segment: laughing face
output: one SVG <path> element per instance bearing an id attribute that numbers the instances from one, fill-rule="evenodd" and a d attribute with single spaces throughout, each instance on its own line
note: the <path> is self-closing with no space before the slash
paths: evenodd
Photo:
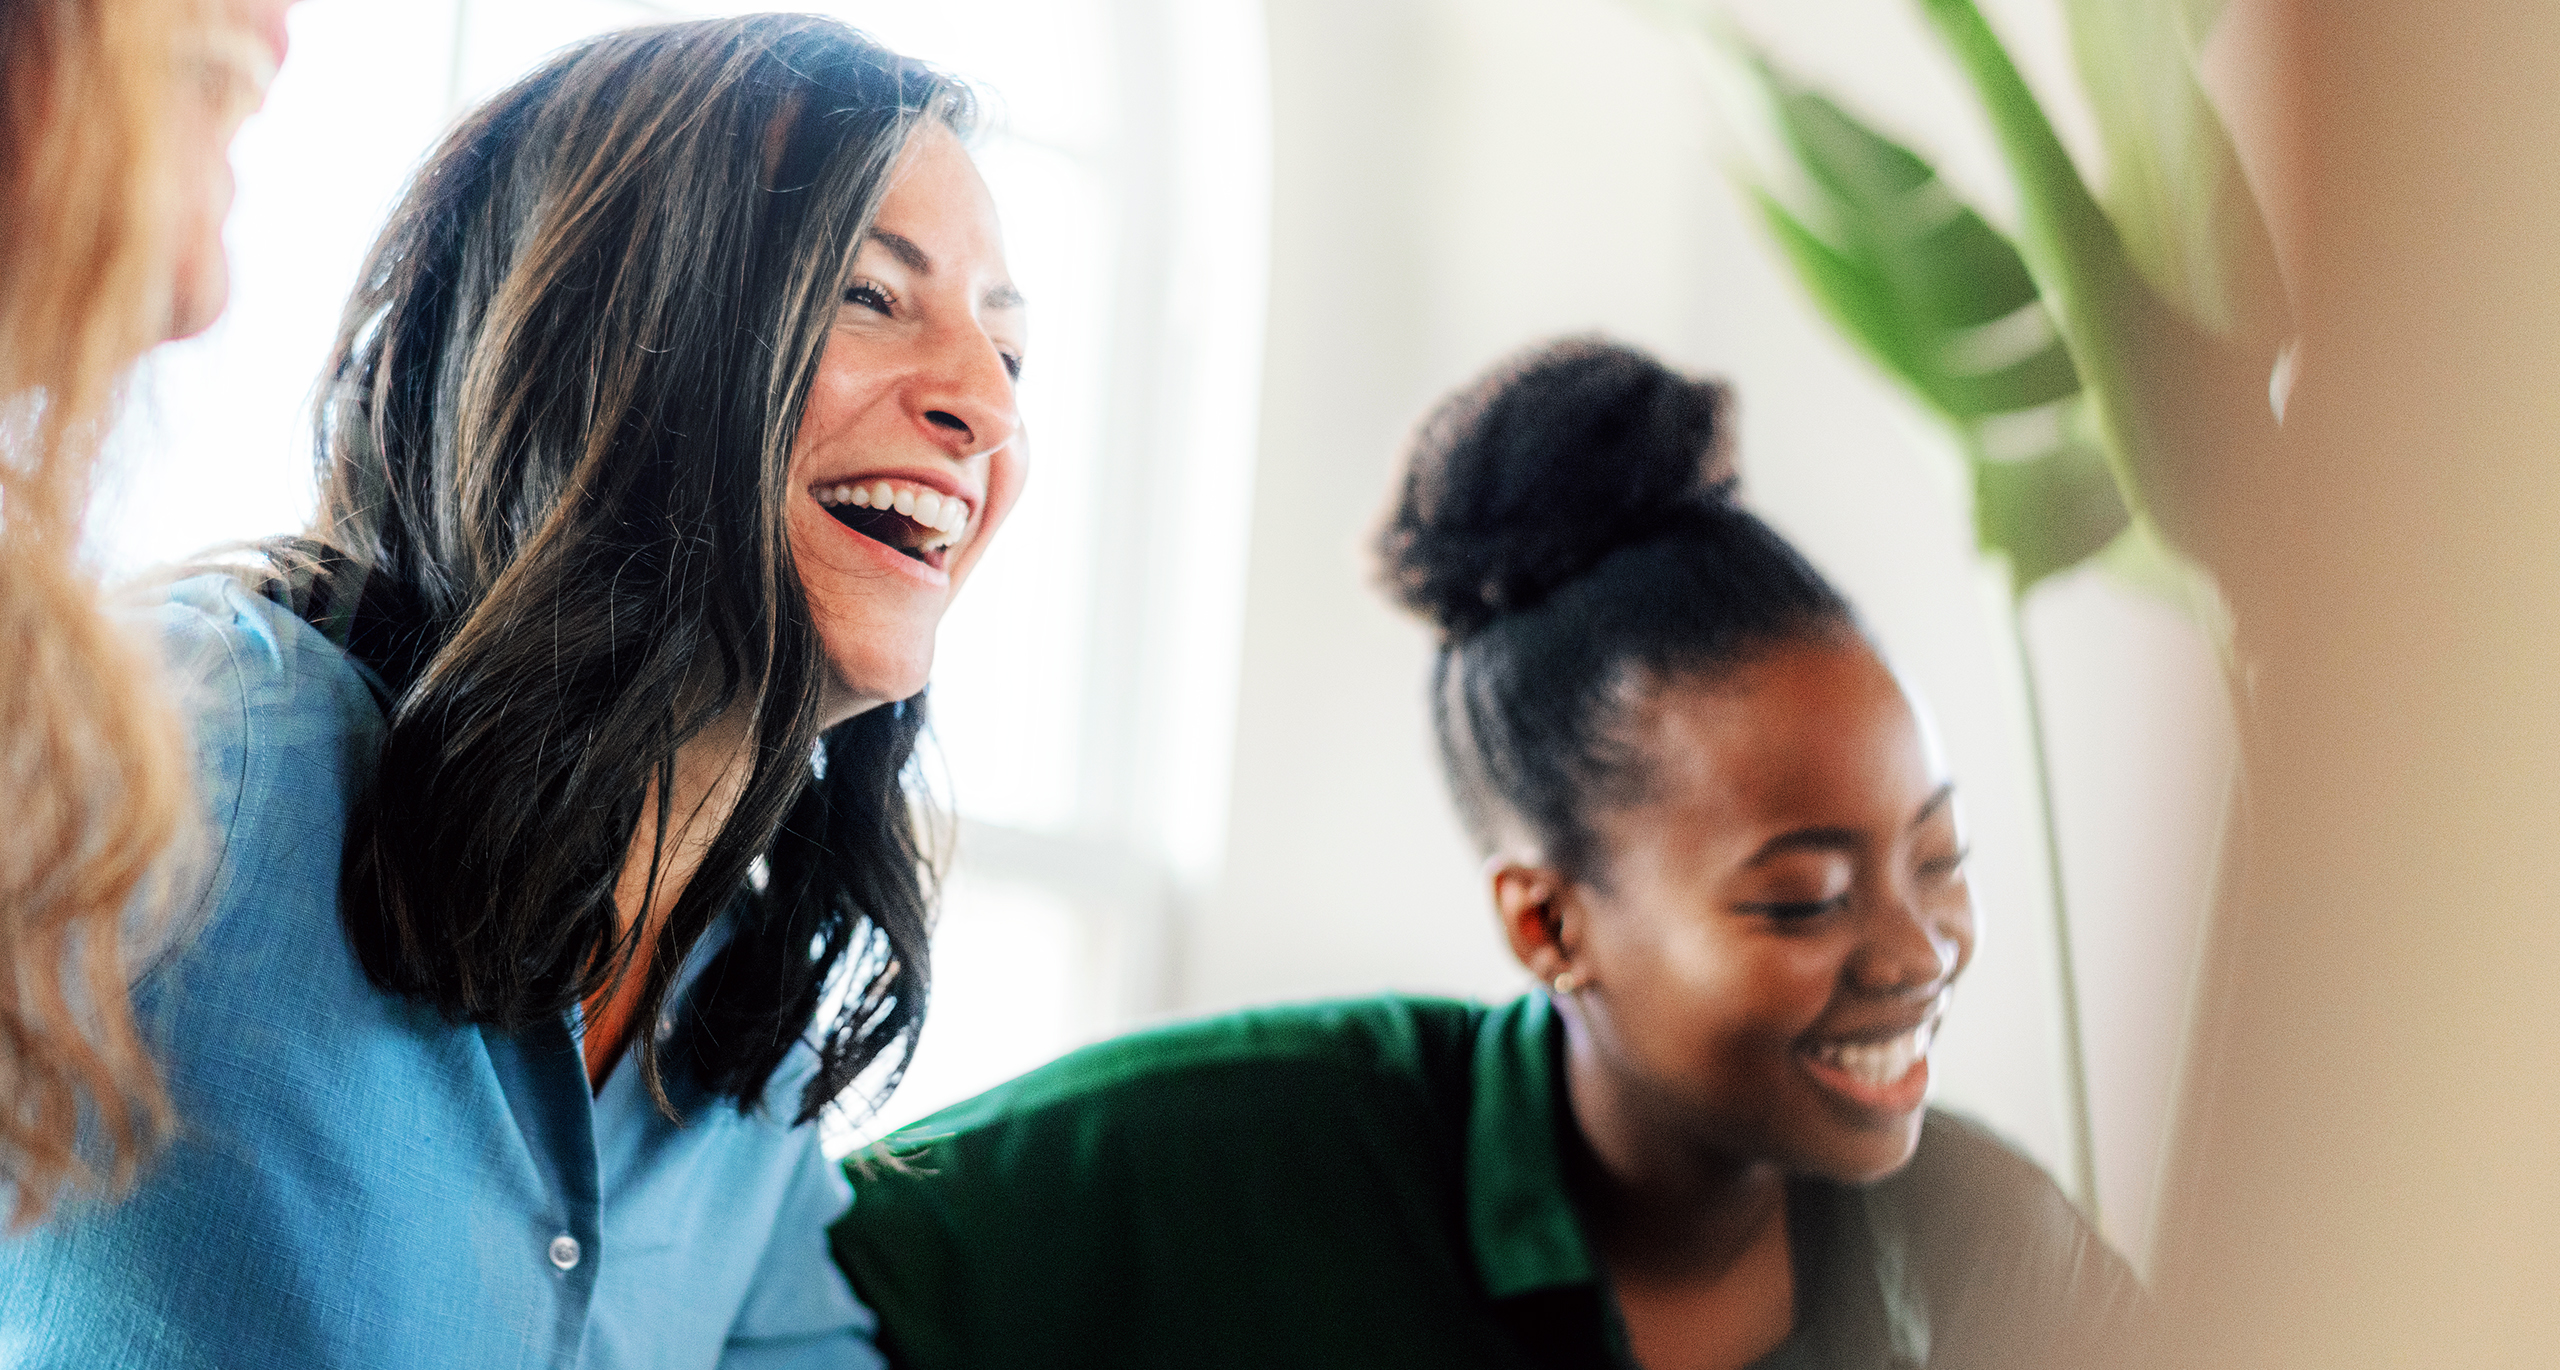
<path id="1" fill-rule="evenodd" d="M 1605 879 L 1571 891 L 1584 906 L 1571 962 L 1590 987 L 1573 997 L 1588 1036 L 1579 1049 L 1624 1103 L 1696 1148 L 1851 1183 L 1877 1178 L 1907 1162 L 1917 1140 L 1929 1078 L 1928 1049 L 1949 986 L 1968 961 L 1975 937 L 1958 814 L 1935 747 L 1896 680 L 1867 644 L 1843 633 L 1784 645 L 1710 685 L 1674 684 L 1658 693 L 1638 724 L 1651 784 L 1644 800 L 1613 812 L 1597 828 L 1609 856 Z"/>
<path id="2" fill-rule="evenodd" d="M 1007 271 L 993 202 L 964 148 L 948 130 L 932 124 L 918 133 L 900 163 L 846 284 L 793 449 L 788 517 L 794 554 L 827 656 L 829 680 L 821 721 L 829 725 L 875 704 L 907 698 L 925 687 L 940 618 L 1019 492 L 1026 465 L 1013 389 L 1026 349 L 1024 309 Z"/>

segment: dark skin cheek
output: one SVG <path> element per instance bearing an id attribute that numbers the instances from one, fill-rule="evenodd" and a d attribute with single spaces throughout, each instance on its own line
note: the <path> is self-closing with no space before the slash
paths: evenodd
<path id="1" fill-rule="evenodd" d="M 1797 1075 L 1794 1050 L 1802 1034 L 1813 1027 L 1838 991 L 1849 951 L 1842 937 L 1743 927 L 1739 915 L 1723 914 L 1735 922 L 1678 936 L 1605 937 L 1613 968 L 1599 972 L 1609 988 L 1607 1063 L 1634 1095 L 1647 1097 L 1686 1120 L 1681 1127 L 1724 1146 L 1796 1150 L 1811 1125 L 1829 1126 L 1831 1119 L 1795 1116 L 1819 1103 L 1808 1098 Z M 1634 910 L 1617 910 L 1633 921 L 1644 917 Z"/>
<path id="2" fill-rule="evenodd" d="M 1618 1030 L 1614 1065 L 1640 1092 L 1661 1099 L 1678 1099 L 1692 1113 L 1733 1115 L 1729 1101 L 1756 1097 L 1768 1080 L 1770 1062 L 1783 1053 L 1786 1035 L 1768 1025 L 1773 1006 L 1763 1001 L 1761 978 L 1728 956 L 1709 961 L 1725 973 L 1692 980 L 1673 974 L 1669 967 L 1689 963 L 1696 953 L 1674 956 L 1658 945 L 1647 945 L 1615 959 L 1626 969 L 1601 972 L 1609 985 L 1610 1018 Z"/>

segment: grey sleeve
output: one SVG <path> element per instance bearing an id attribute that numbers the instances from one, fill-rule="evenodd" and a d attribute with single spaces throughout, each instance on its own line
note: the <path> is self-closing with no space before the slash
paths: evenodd
<path id="1" fill-rule="evenodd" d="M 2045 1366 L 2102 1367 L 2137 1363 L 2152 1337 L 2152 1301 L 2130 1266 L 2085 1219 L 2041 1168 L 1976 1124 L 1933 1111 L 1912 1166 L 1878 1187 L 1876 1197 L 1906 1232 L 1929 1311 L 1932 1370 L 2025 1370 Z"/>

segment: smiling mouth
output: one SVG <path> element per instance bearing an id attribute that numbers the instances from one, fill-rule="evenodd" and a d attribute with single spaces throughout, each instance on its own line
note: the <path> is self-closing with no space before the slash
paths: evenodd
<path id="1" fill-rule="evenodd" d="M 1808 1055 L 1868 1089 L 1882 1090 L 1903 1081 L 1926 1059 L 1938 1023 L 1934 1017 L 1907 1031 L 1881 1040 L 1821 1043 L 1808 1048 Z"/>
<path id="2" fill-rule="evenodd" d="M 902 481 L 881 480 L 814 487 L 811 492 L 830 517 L 848 529 L 926 565 L 940 570 L 969 527 L 970 510 L 966 501 Z"/>
<path id="3" fill-rule="evenodd" d="M 1939 1021 L 1935 1012 L 1923 1021 L 1892 1035 L 1839 1038 L 1802 1043 L 1797 1049 L 1799 1060 L 1814 1083 L 1865 1120 L 1878 1123 L 1905 1118 L 1925 1102 L 1930 1080 L 1928 1056 Z"/>

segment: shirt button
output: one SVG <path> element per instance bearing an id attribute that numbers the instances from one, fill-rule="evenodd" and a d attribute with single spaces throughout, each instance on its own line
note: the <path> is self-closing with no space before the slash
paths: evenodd
<path id="1" fill-rule="evenodd" d="M 579 1263 L 582 1253 L 580 1244 L 573 1236 L 563 1234 L 553 1237 L 548 1246 L 548 1257 L 552 1264 L 563 1272 L 571 1270 Z"/>

